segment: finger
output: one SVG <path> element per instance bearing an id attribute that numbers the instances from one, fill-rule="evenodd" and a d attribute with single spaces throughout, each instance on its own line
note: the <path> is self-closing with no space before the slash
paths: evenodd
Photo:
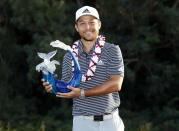
<path id="1" fill-rule="evenodd" d="M 47 89 L 46 92 L 48 93 L 52 93 L 52 89 Z"/>
<path id="2" fill-rule="evenodd" d="M 61 98 L 70 98 L 65 96 L 56 95 L 56 97 Z"/>
<path id="3" fill-rule="evenodd" d="M 59 75 L 55 74 L 55 78 L 58 78 L 58 76 Z"/>
<path id="4" fill-rule="evenodd" d="M 52 90 L 52 85 L 48 85 L 50 86 L 45 86 L 45 90 L 48 92 L 51 92 Z"/>
<path id="5" fill-rule="evenodd" d="M 68 89 L 73 90 L 74 88 L 75 87 L 69 86 L 67 86 Z"/>
<path id="6" fill-rule="evenodd" d="M 65 98 L 70 98 L 70 96 L 66 94 L 60 93 L 61 94 L 57 94 L 56 97 Z"/>
<path id="7" fill-rule="evenodd" d="M 43 78 L 40 80 L 43 82 L 45 82 L 45 79 Z"/>
<path id="8" fill-rule="evenodd" d="M 69 96 L 69 93 L 64 93 L 58 92 L 57 95 L 62 96 Z"/>
<path id="9" fill-rule="evenodd" d="M 58 92 L 57 95 L 61 97 L 70 98 L 70 96 L 73 94 L 71 92 L 65 93 Z"/>
<path id="10" fill-rule="evenodd" d="M 49 89 L 45 92 L 49 93 L 52 93 L 52 89 Z"/>
<path id="11" fill-rule="evenodd" d="M 49 85 L 45 86 L 45 90 L 46 89 L 52 88 L 52 85 Z"/>
<path id="12" fill-rule="evenodd" d="M 42 86 L 43 85 L 44 86 L 48 86 L 49 84 L 49 82 L 43 82 Z"/>

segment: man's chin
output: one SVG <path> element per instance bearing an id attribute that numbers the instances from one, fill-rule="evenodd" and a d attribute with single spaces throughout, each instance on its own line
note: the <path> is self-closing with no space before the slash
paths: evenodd
<path id="1" fill-rule="evenodd" d="M 90 38 L 84 37 L 82 38 L 86 41 L 93 41 L 97 39 L 95 38 Z"/>

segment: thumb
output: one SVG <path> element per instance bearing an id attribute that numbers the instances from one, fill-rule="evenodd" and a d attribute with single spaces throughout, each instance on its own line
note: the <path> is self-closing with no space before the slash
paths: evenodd
<path id="1" fill-rule="evenodd" d="M 41 82 L 45 82 L 45 79 L 43 78 L 42 77 Z"/>
<path id="2" fill-rule="evenodd" d="M 73 90 L 74 88 L 72 86 L 68 85 L 67 88 Z"/>
<path id="3" fill-rule="evenodd" d="M 56 80 L 58 77 L 58 75 L 56 73 L 55 76 Z"/>

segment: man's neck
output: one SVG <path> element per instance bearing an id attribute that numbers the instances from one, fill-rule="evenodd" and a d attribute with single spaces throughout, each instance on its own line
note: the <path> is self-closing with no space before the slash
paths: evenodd
<path id="1" fill-rule="evenodd" d="M 96 39 L 92 41 L 87 41 L 83 39 L 82 38 L 83 47 L 84 51 L 88 54 L 91 49 L 95 43 L 97 39 Z"/>

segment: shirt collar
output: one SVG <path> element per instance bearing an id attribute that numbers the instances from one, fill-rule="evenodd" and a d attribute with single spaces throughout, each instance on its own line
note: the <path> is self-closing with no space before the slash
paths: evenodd
<path id="1" fill-rule="evenodd" d="M 83 47 L 82 40 L 79 41 L 79 45 L 78 54 L 80 56 L 84 54 L 89 55 L 87 56 L 91 57 L 95 49 L 95 47 L 98 41 L 98 38 L 97 40 L 93 46 L 90 50 L 88 54 L 84 51 Z"/>

